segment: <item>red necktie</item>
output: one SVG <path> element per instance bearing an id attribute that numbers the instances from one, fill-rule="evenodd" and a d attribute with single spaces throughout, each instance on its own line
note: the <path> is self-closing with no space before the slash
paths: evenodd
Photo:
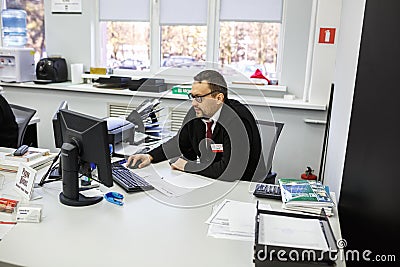
<path id="1" fill-rule="evenodd" d="M 209 121 L 207 122 L 206 123 L 207 127 L 206 134 L 206 138 L 208 139 L 212 139 L 212 129 L 213 121 Z M 209 142 L 209 140 L 206 141 Z"/>

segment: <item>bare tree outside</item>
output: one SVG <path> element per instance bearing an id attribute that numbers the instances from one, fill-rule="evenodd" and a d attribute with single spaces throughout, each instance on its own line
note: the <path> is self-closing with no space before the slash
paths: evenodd
<path id="1" fill-rule="evenodd" d="M 207 28 L 206 26 L 184 26 L 178 25 L 176 26 L 162 26 L 161 29 L 161 67 L 167 67 L 176 66 L 183 63 L 187 63 L 205 61 L 206 57 Z"/>
<path id="2" fill-rule="evenodd" d="M 106 22 L 107 50 L 107 66 L 115 68 L 131 68 L 136 69 L 139 67 L 142 69 L 149 69 L 150 55 L 150 22 Z M 142 66 L 135 66 L 140 65 Z"/>

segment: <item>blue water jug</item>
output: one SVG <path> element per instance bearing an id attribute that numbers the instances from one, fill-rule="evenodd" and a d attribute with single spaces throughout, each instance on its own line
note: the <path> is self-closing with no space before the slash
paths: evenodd
<path id="1" fill-rule="evenodd" d="M 27 23 L 26 18 L 27 14 L 24 10 L 14 9 L 6 9 L 2 11 L 2 28 L 3 46 L 7 46 L 22 47 L 27 43 L 27 29 L 26 27 Z"/>

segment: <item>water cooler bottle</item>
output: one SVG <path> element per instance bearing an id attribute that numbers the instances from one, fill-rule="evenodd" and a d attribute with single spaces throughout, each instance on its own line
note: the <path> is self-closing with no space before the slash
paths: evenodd
<path id="1" fill-rule="evenodd" d="M 24 10 L 14 9 L 6 9 L 1 12 L 2 22 L 2 32 L 3 46 L 24 47 L 27 42 L 27 31 L 26 27 L 27 23 L 26 18 L 27 14 Z"/>

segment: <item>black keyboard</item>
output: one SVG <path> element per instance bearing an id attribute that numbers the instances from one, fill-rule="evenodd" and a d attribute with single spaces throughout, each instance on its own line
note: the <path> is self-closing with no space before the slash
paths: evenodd
<path id="1" fill-rule="evenodd" d="M 133 192 L 144 191 L 154 189 L 154 187 L 152 186 L 140 176 L 134 173 L 122 165 L 118 162 L 114 162 L 113 164 L 112 162 L 112 172 L 113 180 L 119 185 L 127 192 Z"/>

